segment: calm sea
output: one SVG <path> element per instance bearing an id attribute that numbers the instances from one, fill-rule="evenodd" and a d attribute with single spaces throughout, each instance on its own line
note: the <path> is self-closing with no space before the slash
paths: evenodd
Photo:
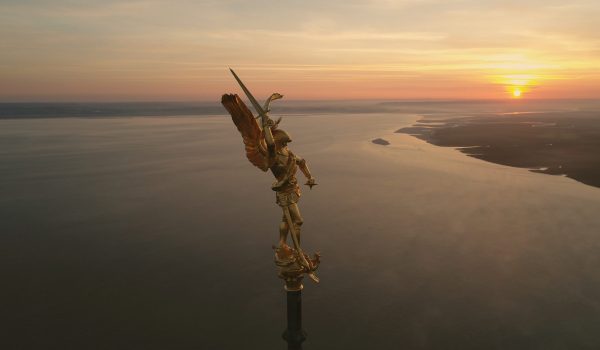
<path id="1" fill-rule="evenodd" d="M 252 167 L 244 157 L 241 138 L 219 103 L 2 103 L 0 111 L 0 349 L 286 349 L 280 336 L 285 326 L 285 296 L 273 263 L 271 245 L 277 241 L 277 225 L 281 215 L 270 189 L 272 178 Z M 321 286 L 307 284 L 304 294 L 304 322 L 309 335 L 304 349 L 596 349 L 600 343 L 600 279 L 598 200 L 591 192 L 546 195 L 543 186 L 523 189 L 509 182 L 500 187 L 487 176 L 464 184 L 459 175 L 418 168 L 381 160 L 377 152 L 394 148 L 370 144 L 370 140 L 412 123 L 417 113 L 459 117 L 470 113 L 597 108 L 597 101 L 522 102 L 464 101 L 305 101 L 283 101 L 273 106 L 273 115 L 282 115 L 294 138 L 293 150 L 307 159 L 321 185 L 304 193 L 301 204 L 305 221 L 303 241 L 309 251 L 322 250 Z M 508 174 L 493 178 L 506 181 Z"/>

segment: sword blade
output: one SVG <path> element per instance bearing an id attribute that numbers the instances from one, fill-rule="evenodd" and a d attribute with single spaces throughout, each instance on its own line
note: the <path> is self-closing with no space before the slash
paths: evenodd
<path id="1" fill-rule="evenodd" d="M 269 117 L 267 117 L 265 112 L 257 101 L 246 87 L 244 84 L 234 71 L 230 68 L 230 70 L 234 77 L 237 81 L 251 103 L 258 114 L 263 120 Z"/>

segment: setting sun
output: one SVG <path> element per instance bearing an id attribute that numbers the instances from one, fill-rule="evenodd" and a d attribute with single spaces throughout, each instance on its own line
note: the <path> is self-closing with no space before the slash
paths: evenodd
<path id="1" fill-rule="evenodd" d="M 522 92 L 521 91 L 519 88 L 515 88 L 512 93 L 513 97 L 517 98 L 520 97 Z"/>
<path id="2" fill-rule="evenodd" d="M 521 98 L 533 91 L 533 89 L 540 86 L 543 76 L 537 73 L 529 72 L 513 72 L 509 74 L 501 74 L 490 76 L 492 82 L 502 86 L 505 94 L 511 98 Z"/>

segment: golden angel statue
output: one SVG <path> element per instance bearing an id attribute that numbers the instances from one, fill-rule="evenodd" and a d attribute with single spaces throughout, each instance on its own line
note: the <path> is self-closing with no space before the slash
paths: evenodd
<path id="1" fill-rule="evenodd" d="M 281 118 L 274 122 L 269 116 L 271 102 L 284 97 L 277 93 L 271 94 L 262 108 L 232 69 L 232 73 L 258 114 L 256 118 L 237 95 L 227 94 L 222 96 L 222 103 L 230 114 L 235 125 L 242 136 L 248 160 L 254 165 L 265 172 L 270 169 L 276 180 L 272 186 L 272 190 L 276 192 L 276 202 L 281 208 L 283 213 L 281 222 L 279 226 L 279 244 L 276 248 L 275 260 L 280 269 L 280 277 L 285 279 L 306 273 L 315 282 L 319 281 L 315 273 L 320 261 L 317 253 L 312 260 L 302 250 L 300 244 L 301 228 L 303 220 L 297 203 L 301 194 L 296 175 L 299 168 L 307 179 L 306 185 L 311 188 L 317 184 L 308 167 L 305 160 L 294 154 L 288 147 L 288 143 L 292 142 L 290 135 L 279 127 Z M 289 247 L 286 243 L 289 232 L 291 236 L 294 248 Z"/>

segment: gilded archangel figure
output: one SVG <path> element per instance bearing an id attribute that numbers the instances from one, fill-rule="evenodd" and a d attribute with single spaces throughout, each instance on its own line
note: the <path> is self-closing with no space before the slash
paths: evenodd
<path id="1" fill-rule="evenodd" d="M 304 159 L 294 154 L 288 147 L 288 143 L 292 142 L 290 135 L 279 127 L 281 118 L 274 122 L 269 116 L 271 101 L 283 98 L 281 94 L 275 93 L 270 96 L 262 107 L 252 95 L 233 70 L 230 70 L 258 114 L 256 119 L 237 95 L 226 94 L 222 96 L 222 103 L 231 115 L 234 123 L 242 136 L 248 160 L 254 165 L 265 172 L 270 169 L 276 179 L 271 188 L 276 194 L 276 202 L 281 208 L 283 213 L 281 222 L 279 226 L 279 244 L 276 248 L 275 260 L 280 269 L 280 276 L 287 280 L 296 278 L 305 272 L 313 281 L 318 282 L 315 271 L 319 264 L 319 253 L 312 259 L 305 254 L 300 245 L 300 234 L 303 220 L 297 203 L 301 194 L 296 175 L 299 168 L 307 179 L 306 185 L 311 189 L 317 184 Z M 289 247 L 286 243 L 289 232 L 291 236 L 294 248 Z"/>

